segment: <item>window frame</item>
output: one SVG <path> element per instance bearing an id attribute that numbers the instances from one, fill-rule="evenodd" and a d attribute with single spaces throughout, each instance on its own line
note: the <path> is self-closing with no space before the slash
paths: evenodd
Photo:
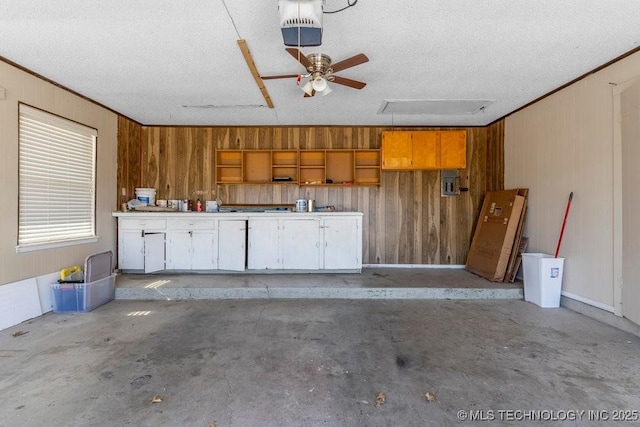
<path id="1" fill-rule="evenodd" d="M 98 242 L 96 201 L 97 193 L 97 162 L 98 134 L 97 129 L 69 119 L 23 103 L 18 103 L 18 207 L 16 244 L 16 253 L 25 252 Z M 57 193 L 68 201 L 77 200 L 81 202 L 81 206 L 75 210 L 67 210 L 66 219 L 73 212 L 80 213 L 79 221 L 59 222 L 66 214 L 61 214 L 59 209 L 48 209 L 42 212 L 43 220 L 55 222 L 40 235 L 33 229 L 40 214 L 28 210 L 25 205 L 31 206 L 41 196 L 34 187 L 52 183 L 55 172 L 69 170 L 68 165 L 59 164 L 61 151 L 69 153 L 75 149 L 72 154 L 68 154 L 69 162 L 74 157 L 80 157 L 83 171 L 80 179 L 63 173 L 63 182 L 58 181 Z M 57 144 L 46 159 L 37 159 L 36 150 L 43 145 Z M 54 173 L 38 175 L 39 171 L 33 167 L 42 161 L 43 170 L 50 170 Z M 24 136 L 37 129 L 41 126 L 42 134 L 35 136 Z M 62 233 L 73 233 L 72 229 L 78 228 L 77 235 L 63 238 Z M 31 176 L 23 172 L 30 167 L 34 172 Z M 55 131 L 59 131 L 66 135 L 56 138 Z M 42 202 L 41 206 L 53 206 L 53 203 Z M 80 191 L 72 185 L 81 183 Z M 89 192 L 90 200 L 81 196 Z M 24 233 L 30 231 L 32 235 L 24 237 Z M 35 183 L 40 177 L 45 181 Z M 24 157 L 30 153 L 32 157 Z M 78 139 L 75 143 L 71 138 Z M 90 153 L 84 156 L 82 152 Z"/>

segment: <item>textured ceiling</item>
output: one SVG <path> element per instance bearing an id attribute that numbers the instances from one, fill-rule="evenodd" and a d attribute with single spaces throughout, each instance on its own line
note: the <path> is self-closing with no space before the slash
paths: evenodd
<path id="1" fill-rule="evenodd" d="M 323 45 L 300 49 L 306 54 L 316 52 L 328 54 L 336 62 L 362 52 L 371 60 L 337 74 L 368 83 L 361 91 L 334 84 L 331 94 L 306 98 L 294 79 L 264 81 L 275 108 L 269 109 L 243 58 L 236 40 L 245 39 L 261 75 L 300 73 L 305 71 L 284 49 L 276 0 L 99 0 L 1 0 L 0 5 L 0 56 L 146 125 L 485 125 L 638 46 L 640 41 L 640 0 L 401 0 L 361 0 L 343 12 L 323 15 Z M 379 114 L 385 100 L 488 100 L 492 103 L 473 114 Z M 337 10 L 347 5 L 347 0 L 326 0 L 325 11 Z"/>

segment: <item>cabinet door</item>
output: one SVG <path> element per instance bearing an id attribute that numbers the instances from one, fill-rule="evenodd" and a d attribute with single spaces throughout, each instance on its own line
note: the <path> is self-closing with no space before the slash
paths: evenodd
<path id="1" fill-rule="evenodd" d="M 164 270 L 165 268 L 165 232 L 159 233 L 145 233 L 144 240 L 144 269 L 145 273 L 149 273 Z"/>
<path id="2" fill-rule="evenodd" d="M 248 257 L 247 261 L 249 269 L 254 269 L 258 270 L 267 269 L 278 269 L 282 268 L 279 261 L 278 241 L 279 233 L 279 221 L 276 219 L 249 219 L 248 242 Z"/>
<path id="3" fill-rule="evenodd" d="M 245 243 L 246 241 L 246 220 L 220 220 L 218 224 L 218 248 L 217 253 L 218 263 L 217 268 L 222 270 L 245 271 L 246 257 Z"/>
<path id="4" fill-rule="evenodd" d="M 413 156 L 412 149 L 411 132 L 398 131 L 382 132 L 382 169 L 411 169 Z"/>
<path id="5" fill-rule="evenodd" d="M 412 142 L 412 148 L 413 158 L 412 169 L 438 169 L 440 166 L 440 146 L 438 138 L 438 132 L 434 131 L 417 131 L 411 132 Z"/>
<path id="6" fill-rule="evenodd" d="M 440 167 L 443 169 L 462 169 L 466 168 L 466 131 L 447 131 L 441 132 L 440 139 Z"/>
<path id="7" fill-rule="evenodd" d="M 167 252 L 167 263 L 166 268 L 173 270 L 189 270 L 192 268 L 191 259 L 192 255 L 191 250 L 192 243 L 191 232 L 187 230 L 175 230 L 168 233 Z"/>
<path id="8" fill-rule="evenodd" d="M 282 269 L 307 270 L 316 270 L 320 268 L 320 223 L 318 219 L 311 219 L 295 220 L 281 220 L 280 241 L 280 248 L 282 256 Z"/>
<path id="9" fill-rule="evenodd" d="M 324 246 L 323 250 L 324 254 L 324 269 L 333 269 L 337 270 L 348 269 L 361 269 L 361 243 L 359 244 L 361 237 L 357 218 L 323 218 L 323 224 Z"/>
<path id="10" fill-rule="evenodd" d="M 191 268 L 195 270 L 211 270 L 215 268 L 214 232 L 212 231 L 193 231 L 191 237 Z"/>
<path id="11" fill-rule="evenodd" d="M 139 230 L 121 230 L 120 234 L 118 254 L 118 268 L 122 270 L 143 270 L 145 265 L 144 260 L 144 238 L 142 234 L 142 230 L 138 229 Z"/>

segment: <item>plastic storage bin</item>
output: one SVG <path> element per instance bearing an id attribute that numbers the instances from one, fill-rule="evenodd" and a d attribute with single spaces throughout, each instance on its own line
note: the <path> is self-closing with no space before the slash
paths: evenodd
<path id="1" fill-rule="evenodd" d="M 116 275 L 112 274 L 111 276 L 88 283 L 60 283 L 50 284 L 51 288 L 53 305 L 53 311 L 58 313 L 73 312 L 87 312 L 114 299 L 115 293 L 115 279 Z"/>
<path id="2" fill-rule="evenodd" d="M 541 307 L 547 308 L 560 307 L 560 301 L 562 285 L 564 258 L 556 258 L 549 254 L 537 253 L 522 253 L 524 280 L 524 299 Z"/>
<path id="3" fill-rule="evenodd" d="M 116 275 L 111 273 L 112 269 L 112 251 L 105 252 L 88 256 L 85 261 L 83 280 L 80 282 L 66 282 L 64 281 L 50 285 L 54 312 L 87 312 L 114 299 L 115 293 L 115 279 Z"/>

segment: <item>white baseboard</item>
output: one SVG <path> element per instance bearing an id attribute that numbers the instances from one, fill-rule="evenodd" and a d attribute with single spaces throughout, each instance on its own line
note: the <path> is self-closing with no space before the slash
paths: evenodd
<path id="1" fill-rule="evenodd" d="M 640 337 L 640 325 L 634 323 L 626 318 L 618 316 L 613 313 L 613 308 L 603 304 L 598 304 L 599 308 L 595 306 L 593 301 L 580 297 L 576 299 L 566 295 L 564 291 L 560 303 L 562 307 L 582 314 L 586 316 L 611 326 Z"/>
<path id="2" fill-rule="evenodd" d="M 598 308 L 612 313 L 614 312 L 614 307 L 588 299 L 572 293 L 564 291 L 562 290 L 561 295 L 566 297 Z"/>

